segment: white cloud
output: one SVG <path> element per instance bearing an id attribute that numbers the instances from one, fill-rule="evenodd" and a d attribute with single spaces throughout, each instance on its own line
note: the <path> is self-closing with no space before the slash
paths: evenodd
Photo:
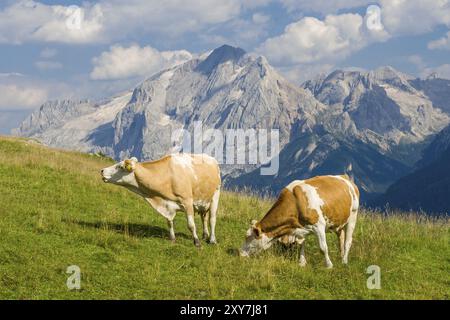
<path id="1" fill-rule="evenodd" d="M 445 36 L 439 39 L 432 41 L 428 43 L 428 48 L 432 50 L 437 49 L 445 49 L 450 50 L 450 30 Z"/>
<path id="2" fill-rule="evenodd" d="M 96 80 L 101 80 L 124 79 L 135 77 L 149 76 L 158 71 L 186 61 L 193 57 L 189 52 L 183 50 L 179 51 L 167 51 L 161 52 L 149 46 L 141 47 L 137 45 L 133 45 L 129 47 L 125 47 L 118 45 L 113 45 L 109 51 L 103 52 L 100 56 L 93 59 L 94 68 L 90 75 L 91 79 Z"/>
<path id="3" fill-rule="evenodd" d="M 431 1 L 427 0 L 380 0 L 382 11 L 382 20 L 385 27 L 390 34 L 396 35 L 420 34 L 432 31 L 436 26 L 443 25 L 450 26 L 450 0 L 435 0 Z"/>
<path id="4" fill-rule="evenodd" d="M 313 0 L 315 1 L 307 0 L 281 0 L 281 2 L 285 8 L 289 11 L 315 12 L 324 14 L 337 13 L 339 10 L 367 6 L 375 1 L 368 0 L 332 0 L 334 1 L 326 0 Z"/>
<path id="5" fill-rule="evenodd" d="M 323 74 L 328 74 L 336 67 L 331 64 L 301 64 L 295 66 L 283 68 L 279 68 L 279 71 L 288 79 L 294 83 L 299 84 L 299 85 L 306 81 L 314 78 L 318 75 Z"/>
<path id="6" fill-rule="evenodd" d="M 16 109 L 25 109 L 36 108 L 46 100 L 48 96 L 47 91 L 41 88 L 35 87 L 30 87 L 18 86 L 14 84 L 0 84 L 0 110 L 3 109 L 7 110 Z"/>
<path id="7" fill-rule="evenodd" d="M 82 7 L 69 7 L 57 5 L 50 6 L 31 0 L 22 0 L 7 7 L 0 11 L 0 43 L 11 43 L 18 44 L 29 41 L 63 42 L 64 43 L 87 43 L 101 40 L 102 24 L 103 13 L 100 5 L 94 5 L 86 4 Z"/>
<path id="8" fill-rule="evenodd" d="M 429 76 L 433 74 L 437 75 L 440 78 L 450 79 L 450 64 L 445 64 L 435 67 L 431 67 L 425 68 L 421 71 L 420 75 L 424 78 Z"/>
<path id="9" fill-rule="evenodd" d="M 257 48 L 258 52 L 265 54 L 272 63 L 284 66 L 291 65 L 319 63 L 333 63 L 342 59 L 374 42 L 384 41 L 392 37 L 408 34 L 418 34 L 428 32 L 440 25 L 450 26 L 450 0 L 438 0 L 434 1 L 420 0 L 379 0 L 378 4 L 381 9 L 379 13 L 379 28 L 371 28 L 369 23 L 373 24 L 374 12 L 367 12 L 365 17 L 349 13 L 336 15 L 331 13 L 322 20 L 314 17 L 305 17 L 287 26 L 281 35 L 268 39 Z M 351 8 L 366 6 L 378 2 L 362 0 L 339 0 L 335 1 L 321 0 L 312 1 L 296 0 L 281 0 L 283 4 L 289 11 L 298 10 L 319 12 L 323 14 Z M 449 42 L 450 34 L 446 37 L 430 43 L 429 48 L 450 48 Z"/>
<path id="10" fill-rule="evenodd" d="M 422 78 L 426 78 L 430 76 L 436 76 L 442 78 L 450 79 L 450 64 L 444 64 L 434 67 L 430 67 L 423 59 L 420 55 L 412 55 L 407 58 L 408 62 L 415 66 L 418 72 L 418 75 Z"/>
<path id="11" fill-rule="evenodd" d="M 346 57 L 351 53 L 360 49 L 376 39 L 378 40 L 385 39 L 387 36 L 384 31 L 368 30 L 364 23 L 364 18 L 357 14 L 344 14 L 340 15 L 329 15 L 323 20 L 311 17 L 305 17 L 298 21 L 287 26 L 281 35 L 273 38 L 267 39 L 257 50 L 268 57 L 271 62 L 280 65 L 292 65 L 306 63 L 312 63 L 320 61 L 334 61 L 342 59 Z"/>
<path id="12" fill-rule="evenodd" d="M 55 61 L 46 61 L 43 60 L 35 62 L 35 65 L 38 69 L 42 71 L 49 70 L 55 70 L 60 69 L 64 66 L 59 62 Z"/>
<path id="13" fill-rule="evenodd" d="M 18 44 L 31 41 L 58 42 L 67 43 L 83 43 L 106 42 L 124 38 L 131 34 L 145 34 L 174 37 L 189 32 L 198 31 L 206 28 L 211 25 L 226 22 L 238 17 L 244 9 L 265 5 L 268 1 L 260 0 L 247 2 L 243 0 L 232 0 L 228 1 L 216 0 L 173 0 L 169 1 L 151 0 L 102 0 L 95 4 L 86 1 L 81 7 L 73 6 L 48 5 L 32 0 L 21 0 L 0 10 L 0 43 L 13 43 Z"/>

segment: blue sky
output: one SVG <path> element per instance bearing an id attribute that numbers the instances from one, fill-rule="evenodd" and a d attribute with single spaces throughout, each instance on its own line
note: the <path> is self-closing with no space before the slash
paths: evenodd
<path id="1" fill-rule="evenodd" d="M 225 43 L 241 47 L 247 51 L 266 56 L 270 63 L 293 82 L 299 83 L 320 73 L 326 73 L 338 68 L 359 68 L 368 70 L 387 65 L 417 77 L 425 77 L 434 71 L 444 78 L 450 78 L 450 0 L 381 0 L 377 1 L 355 0 L 167 0 L 108 0 L 88 1 L 66 0 L 7 0 L 0 3 L 0 133 L 7 132 L 47 99 L 64 98 L 85 98 L 100 99 L 129 89 L 154 72 L 215 48 Z"/>

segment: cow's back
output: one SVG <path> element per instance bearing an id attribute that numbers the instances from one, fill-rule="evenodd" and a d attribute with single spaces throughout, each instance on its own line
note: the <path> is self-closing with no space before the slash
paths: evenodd
<path id="1" fill-rule="evenodd" d="M 315 210 L 310 216 L 318 215 L 322 214 L 327 223 L 330 227 L 339 227 L 347 223 L 351 213 L 358 210 L 359 202 L 359 192 L 355 184 L 350 180 L 348 176 L 345 175 L 341 176 L 319 176 L 304 180 L 296 180 L 286 187 L 292 191 L 297 187 L 301 189 L 302 195 L 307 203 L 304 207 L 304 211 L 314 208 Z M 306 211 L 304 215 L 310 215 Z"/>
<path id="2" fill-rule="evenodd" d="M 176 191 L 185 193 L 189 188 L 192 193 L 193 200 L 208 200 L 212 198 L 214 194 L 220 187 L 221 182 L 219 165 L 215 159 L 207 155 L 201 154 L 191 154 L 182 153 L 171 155 L 171 166 L 173 177 L 173 188 L 178 190 Z"/>

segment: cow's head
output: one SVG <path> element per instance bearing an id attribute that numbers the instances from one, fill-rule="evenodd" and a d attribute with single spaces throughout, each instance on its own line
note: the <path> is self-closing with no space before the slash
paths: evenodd
<path id="1" fill-rule="evenodd" d="M 133 158 L 124 160 L 109 167 L 105 168 L 101 170 L 101 174 L 103 181 L 107 183 L 111 183 L 124 186 L 136 186 L 136 181 L 134 173 L 135 168 L 138 161 L 134 156 Z"/>
<path id="2" fill-rule="evenodd" d="M 240 256 L 247 257 L 255 254 L 261 251 L 261 250 L 265 250 L 269 248 L 272 244 L 272 238 L 268 237 L 263 231 L 262 233 L 261 227 L 258 225 L 256 220 L 252 220 L 251 227 L 247 230 L 246 239 L 239 252 Z"/>

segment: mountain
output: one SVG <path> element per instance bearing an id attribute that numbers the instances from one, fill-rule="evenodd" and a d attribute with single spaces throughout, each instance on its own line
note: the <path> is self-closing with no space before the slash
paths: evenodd
<path id="1" fill-rule="evenodd" d="M 389 187 L 385 193 L 369 202 L 370 205 L 374 207 L 387 205 L 392 208 L 406 210 L 422 210 L 432 214 L 445 214 L 450 212 L 450 126 L 446 126 L 441 132 L 437 134 L 429 145 L 424 150 L 422 154 L 422 159 L 417 162 L 415 170 L 409 174 L 401 178 Z"/>
<path id="2" fill-rule="evenodd" d="M 43 132 L 52 127 L 59 126 L 63 123 L 94 111 L 96 106 L 88 100 L 80 100 L 76 101 L 68 100 L 57 100 L 55 101 L 49 101 L 43 104 L 38 110 L 34 112 L 23 122 L 19 128 L 14 131 L 14 133 L 26 136 L 31 136 Z"/>
<path id="3" fill-rule="evenodd" d="M 429 86 L 427 80 L 421 80 L 422 87 L 417 86 L 418 80 L 389 67 L 383 67 L 376 70 L 367 72 L 337 70 L 326 76 L 305 82 L 302 87 L 310 92 L 326 106 L 318 115 L 313 133 L 298 136 L 290 141 L 280 153 L 280 171 L 277 177 L 258 177 L 258 170 L 239 176 L 228 181 L 230 186 L 248 187 L 260 191 L 280 190 L 285 184 L 294 179 L 303 179 L 313 175 L 332 174 L 339 172 L 346 172 L 352 176 L 360 187 L 364 201 L 381 194 L 393 183 L 406 174 L 412 171 L 430 137 L 449 123 L 448 110 L 434 105 L 432 100 L 421 89 Z"/>
<path id="4" fill-rule="evenodd" d="M 372 198 L 385 190 L 389 184 L 410 172 L 410 168 L 401 162 L 383 154 L 373 146 L 356 139 L 341 139 L 328 133 L 321 135 L 316 134 L 305 135 L 290 142 L 280 153 L 280 170 L 276 176 L 260 176 L 258 170 L 225 181 L 229 187 L 247 188 L 264 193 L 270 193 L 275 190 L 279 191 L 290 182 L 297 179 L 306 179 L 312 176 L 347 173 L 353 177 L 360 188 L 361 196 L 364 201 Z"/>
<path id="5" fill-rule="evenodd" d="M 181 65 L 159 72 L 143 82 L 130 93 L 126 93 L 107 102 L 90 107 L 90 112 L 84 112 L 78 117 L 67 116 L 56 121 L 45 121 L 46 117 L 40 115 L 56 108 L 50 108 L 46 105 L 58 105 L 58 102 L 46 104 L 38 110 L 15 132 L 19 135 L 31 136 L 49 145 L 60 147 L 68 147 L 93 152 L 102 152 L 117 159 L 129 156 L 135 156 L 141 159 L 153 159 L 163 156 L 172 150 L 173 144 L 171 140 L 172 133 L 181 128 L 192 132 L 196 121 L 202 121 L 204 129 L 210 128 L 221 129 L 232 128 L 236 129 L 263 128 L 278 129 L 280 133 L 280 142 L 281 148 L 290 141 L 291 135 L 308 130 L 315 125 L 316 114 L 325 107 L 313 97 L 311 93 L 290 83 L 271 67 L 264 57 L 247 54 L 241 49 L 225 45 L 212 51 L 209 55 L 193 59 Z M 64 113 L 67 108 L 61 104 L 57 113 Z M 33 119 L 44 119 L 39 122 Z"/>
<path id="6" fill-rule="evenodd" d="M 340 117 L 348 117 L 354 124 L 358 132 L 362 134 L 367 141 L 380 140 L 376 143 L 386 151 L 391 153 L 393 157 L 399 157 L 396 146 L 421 142 L 428 136 L 437 133 L 450 122 L 450 110 L 436 106 L 421 88 L 429 85 L 414 86 L 418 81 L 409 76 L 397 71 L 391 67 L 383 67 L 372 71 L 366 72 L 337 70 L 324 78 L 305 82 L 302 87 L 310 90 L 318 100 L 329 106 L 332 111 Z M 450 92 L 450 86 L 446 90 Z M 425 80 L 420 83 L 427 83 Z M 415 162 L 410 159 L 410 163 Z M 450 81 L 442 80 L 449 83 Z"/>
<path id="7" fill-rule="evenodd" d="M 436 135 L 432 141 L 424 150 L 422 154 L 422 158 L 418 162 L 415 167 L 419 168 L 424 167 L 436 161 L 443 155 L 446 150 L 450 148 L 450 125 L 449 125 Z"/>
<path id="8" fill-rule="evenodd" d="M 112 135 L 112 130 L 110 130 L 110 125 L 119 111 L 124 108 L 130 99 L 132 94 L 131 92 L 127 92 L 110 99 L 97 103 L 86 100 L 73 101 L 69 100 L 64 100 L 50 101 L 42 105 L 39 109 L 35 111 L 22 123 L 20 127 L 12 132 L 14 135 L 32 137 L 47 145 L 61 148 L 72 149 L 87 152 L 102 152 L 111 156 L 111 151 L 110 143 Z"/>
<path id="9" fill-rule="evenodd" d="M 419 211 L 423 210 L 429 214 L 448 214 L 450 210 L 450 149 L 449 147 L 438 159 L 406 176 L 401 178 L 395 183 L 389 187 L 385 193 L 374 201 L 370 203 L 373 206 L 383 206 L 388 205 L 390 208 Z"/>
<path id="10" fill-rule="evenodd" d="M 367 198 L 382 193 L 400 177 L 410 172 L 432 136 L 450 123 L 449 112 L 439 97 L 446 94 L 445 80 L 436 91 L 426 80 L 417 80 L 390 67 L 384 67 L 370 72 L 336 71 L 324 77 L 306 82 L 301 86 L 293 85 L 275 70 L 264 57 L 246 53 L 243 49 L 225 45 L 208 53 L 151 76 L 131 91 L 101 102 L 73 101 L 60 101 L 46 103 L 23 123 L 15 134 L 35 138 L 48 145 L 88 152 L 100 152 L 117 159 L 134 156 L 144 160 L 158 158 L 185 145 L 186 137 L 173 135 L 181 128 L 193 135 L 198 121 L 202 122 L 203 130 L 211 128 L 223 131 L 230 129 L 279 129 L 280 169 L 276 176 L 260 176 L 259 165 L 221 165 L 226 185 L 232 187 L 248 187 L 275 193 L 290 180 L 320 174 L 347 172 L 353 176 Z"/>
<path id="11" fill-rule="evenodd" d="M 293 123 L 302 123 L 297 130 L 301 131 L 315 125 L 315 116 L 324 106 L 320 103 L 307 91 L 291 84 L 273 69 L 264 57 L 259 57 L 247 54 L 241 49 L 223 45 L 203 59 L 194 59 L 178 67 L 160 72 L 144 82 L 134 90 L 132 98 L 126 107 L 118 113 L 112 125 L 114 131 L 113 152 L 116 157 L 135 155 L 141 158 L 156 158 L 166 154 L 171 147 L 171 133 L 182 128 L 192 133 L 196 121 L 201 121 L 204 128 L 224 129 L 274 128 L 280 131 L 281 147 L 290 140 Z"/>

